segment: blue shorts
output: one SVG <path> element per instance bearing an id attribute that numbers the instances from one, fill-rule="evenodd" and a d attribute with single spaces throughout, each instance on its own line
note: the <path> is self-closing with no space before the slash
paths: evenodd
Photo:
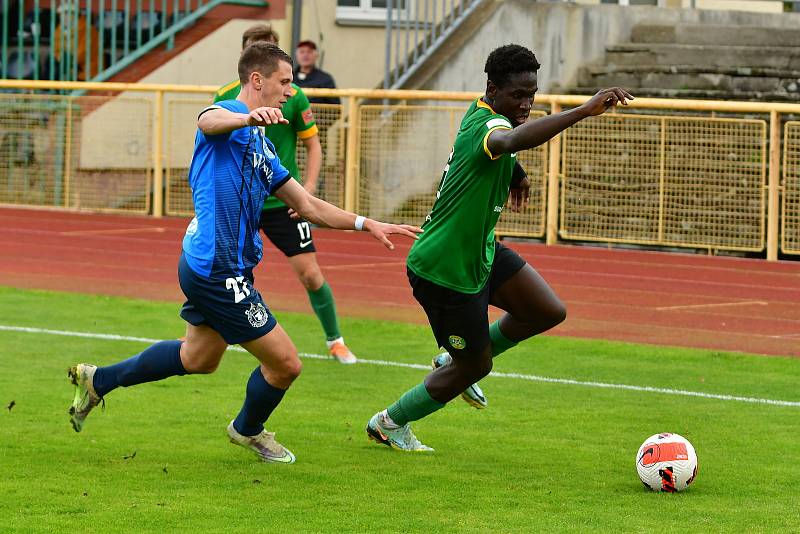
<path id="1" fill-rule="evenodd" d="M 254 280 L 252 272 L 237 277 L 213 279 L 202 276 L 193 271 L 181 253 L 178 270 L 179 283 L 187 299 L 181 310 L 180 315 L 184 320 L 195 326 L 206 325 L 218 332 L 228 344 L 238 344 L 256 339 L 270 332 L 278 323 L 253 285 Z"/>

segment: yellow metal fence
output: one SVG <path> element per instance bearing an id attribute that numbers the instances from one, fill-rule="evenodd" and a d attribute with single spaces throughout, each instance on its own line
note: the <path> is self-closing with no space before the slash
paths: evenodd
<path id="1" fill-rule="evenodd" d="M 800 114 L 800 105 L 679 100 L 637 99 L 633 112 L 615 113 L 582 121 L 546 145 L 518 154 L 532 181 L 530 206 L 522 213 L 504 212 L 496 233 L 509 236 L 546 237 L 548 244 L 560 239 L 675 246 L 717 250 L 766 251 L 768 259 L 776 259 L 780 248 L 785 254 L 800 254 L 800 122 L 780 123 L 782 114 Z M 0 87 L 25 91 L 0 95 L 0 203 L 164 215 L 191 215 L 193 207 L 186 177 L 194 143 L 197 113 L 208 103 L 215 88 L 134 84 L 58 83 L 0 80 Z M 332 203 L 381 220 L 420 223 L 432 205 L 441 172 L 468 102 L 479 95 L 420 91 L 312 90 L 308 93 L 334 94 L 343 98 L 343 105 L 313 105 L 324 153 L 318 195 Z M 543 95 L 536 98 L 552 112 L 580 104 L 586 97 Z M 42 93 L 43 89 L 84 90 L 82 97 Z M 302 172 L 306 158 L 300 142 L 297 158 Z"/>
<path id="2" fill-rule="evenodd" d="M 51 206 L 99 211 L 148 213 L 150 209 L 150 194 L 152 174 L 152 99 L 137 94 L 132 97 L 86 96 L 77 97 L 50 95 L 0 94 L 0 203 L 40 206 Z"/>
<path id="3" fill-rule="evenodd" d="M 562 139 L 564 147 L 560 235 L 564 238 L 676 246 L 707 247 L 760 252 L 765 246 L 766 121 L 760 120 L 615 114 L 581 122 L 565 132 Z"/>
<path id="4" fill-rule="evenodd" d="M 783 170 L 784 184 L 782 211 L 782 219 L 781 246 L 783 251 L 788 254 L 800 254 L 800 122 L 794 121 L 789 121 L 785 124 Z"/>
<path id="5" fill-rule="evenodd" d="M 455 139 L 464 111 L 464 105 L 394 105 L 365 105 L 360 108 L 359 143 L 359 172 L 357 176 L 357 209 L 365 215 L 390 222 L 422 222 L 433 204 L 447 157 Z M 523 212 L 504 214 L 497 228 L 498 234 L 531 237 L 544 236 L 546 179 L 546 145 L 519 154 L 520 162 L 526 168 L 532 183 L 530 204 Z M 543 116 L 544 112 L 533 112 L 537 116 Z"/>

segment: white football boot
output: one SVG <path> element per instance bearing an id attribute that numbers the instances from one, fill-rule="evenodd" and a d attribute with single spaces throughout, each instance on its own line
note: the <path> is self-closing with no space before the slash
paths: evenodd
<path id="1" fill-rule="evenodd" d="M 261 461 L 288 464 L 294 463 L 296 458 L 293 453 L 275 440 L 275 434 L 264 430 L 260 433 L 254 436 L 245 436 L 236 431 L 232 420 L 227 429 L 227 435 L 232 443 L 243 447 L 255 452 Z"/>
<path id="2" fill-rule="evenodd" d="M 488 401 L 485 397 L 480 387 L 476 384 L 473 384 L 461 393 L 461 397 L 470 405 L 477 409 L 483 409 L 487 407 Z M 447 352 L 443 352 L 432 359 L 432 365 L 434 369 L 452 364 L 452 356 Z"/>

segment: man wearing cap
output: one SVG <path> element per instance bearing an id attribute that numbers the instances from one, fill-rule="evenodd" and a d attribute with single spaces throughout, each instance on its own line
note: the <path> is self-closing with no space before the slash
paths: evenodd
<path id="1" fill-rule="evenodd" d="M 316 65 L 319 55 L 317 46 L 312 40 L 304 40 L 298 43 L 296 50 L 296 61 L 297 65 L 294 71 L 294 83 L 303 88 L 336 88 L 335 82 L 332 76 L 327 72 L 317 68 Z M 341 99 L 335 97 L 309 97 L 310 103 L 339 104 Z"/>

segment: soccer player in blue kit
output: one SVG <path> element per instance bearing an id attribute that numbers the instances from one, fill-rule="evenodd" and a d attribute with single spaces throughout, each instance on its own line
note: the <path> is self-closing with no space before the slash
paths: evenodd
<path id="1" fill-rule="evenodd" d="M 280 163 L 273 144 L 264 136 L 262 126 L 286 122 L 278 108 L 291 95 L 292 59 L 275 45 L 261 42 L 250 45 L 241 53 L 238 68 L 242 89 L 238 98 L 217 103 L 201 111 L 189 175 L 196 215 L 187 228 L 178 269 L 179 281 L 186 298 L 180 316 L 188 323 L 185 338 L 158 342 L 132 358 L 104 367 L 81 363 L 68 370 L 76 391 L 69 411 L 74 430 L 80 432 L 89 413 L 114 389 L 163 379 L 176 375 L 213 373 L 229 344 L 239 344 L 260 361 L 248 380 L 243 408 L 227 428 L 229 440 L 255 452 L 263 462 L 293 463 L 296 457 L 263 428 L 266 421 L 302 369 L 295 345 L 278 323 L 253 285 L 253 269 L 262 258 L 262 243 L 259 234 L 259 219 L 265 196 L 274 195 L 307 220 L 330 228 L 366 230 L 390 249 L 394 248 L 387 235 L 396 234 L 415 238 L 420 229 L 414 226 L 387 224 L 346 212 L 309 194 Z"/>

